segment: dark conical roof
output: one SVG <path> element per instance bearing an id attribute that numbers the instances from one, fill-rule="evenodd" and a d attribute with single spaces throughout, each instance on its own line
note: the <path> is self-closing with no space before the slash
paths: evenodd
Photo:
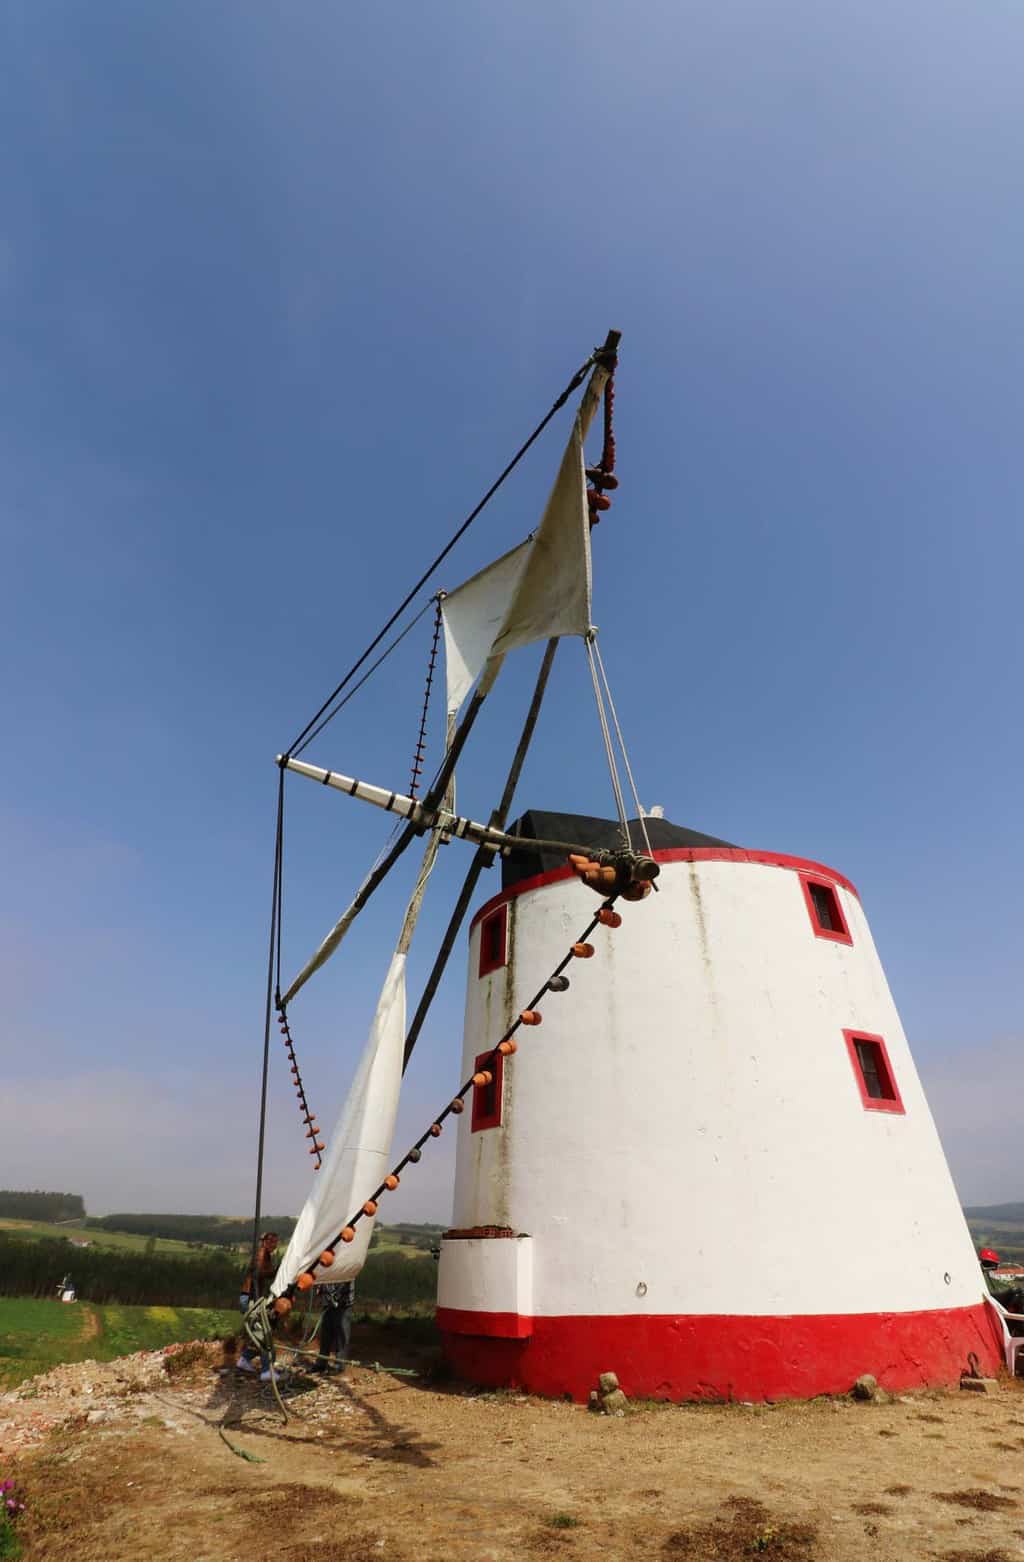
<path id="1" fill-rule="evenodd" d="M 529 810 L 509 827 L 509 833 L 526 837 L 563 841 L 591 848 L 612 848 L 621 845 L 621 831 L 618 821 L 560 812 Z M 502 888 L 507 889 L 523 879 L 566 866 L 564 854 L 533 847 L 525 847 L 502 859 Z M 645 822 L 652 849 L 692 846 L 733 846 L 730 842 L 662 819 L 647 816 Z M 642 848 L 643 836 L 639 820 L 630 820 L 630 834 L 634 845 Z"/>

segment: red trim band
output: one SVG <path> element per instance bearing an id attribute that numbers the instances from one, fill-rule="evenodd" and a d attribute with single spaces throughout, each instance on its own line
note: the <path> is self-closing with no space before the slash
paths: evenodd
<path id="1" fill-rule="evenodd" d="M 443 1333 L 457 1335 L 468 1335 L 473 1337 L 526 1339 L 534 1333 L 534 1318 L 509 1312 L 497 1313 L 470 1312 L 460 1309 L 443 1308 L 439 1306 L 436 1311 L 438 1327 Z"/>
<path id="2" fill-rule="evenodd" d="M 659 849 L 653 852 L 654 859 L 660 863 L 699 861 L 727 861 L 753 863 L 806 873 L 846 889 L 859 899 L 859 894 L 854 884 L 839 872 L 815 861 L 785 854 L 723 847 L 676 847 Z M 470 925 L 471 933 L 480 920 L 502 905 L 524 893 L 573 877 L 572 869 L 566 867 L 549 870 L 520 881 L 486 901 L 475 914 Z"/>
<path id="3" fill-rule="evenodd" d="M 526 1317 L 439 1308 L 437 1314 L 445 1355 L 460 1376 L 479 1385 L 517 1388 L 543 1395 L 585 1401 L 602 1371 L 615 1370 L 626 1395 L 671 1400 L 760 1400 L 846 1393 L 859 1375 L 870 1371 L 889 1391 L 956 1383 L 973 1351 L 984 1374 L 997 1375 L 1004 1361 L 992 1310 L 981 1300 L 973 1306 L 902 1313 L 751 1317 L 713 1315 Z"/>

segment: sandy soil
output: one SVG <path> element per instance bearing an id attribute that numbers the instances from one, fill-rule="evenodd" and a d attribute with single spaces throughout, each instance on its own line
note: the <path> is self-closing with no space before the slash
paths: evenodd
<path id="1" fill-rule="evenodd" d="M 348 1562 L 530 1558 L 747 1558 L 759 1555 L 787 1562 L 938 1558 L 951 1562 L 1002 1562 L 1024 1556 L 1024 1381 L 1005 1382 L 992 1394 L 949 1393 L 906 1396 L 887 1404 L 821 1401 L 764 1406 L 634 1406 L 622 1420 L 593 1415 L 578 1407 L 514 1395 L 474 1394 L 454 1385 L 353 1368 L 340 1380 L 294 1380 L 286 1399 L 291 1418 L 283 1425 L 267 1388 L 215 1372 L 213 1348 L 187 1347 L 181 1353 L 59 1368 L 0 1402 L 0 1462 L 21 1480 L 31 1504 L 23 1532 L 29 1561 L 122 1562 Z"/>

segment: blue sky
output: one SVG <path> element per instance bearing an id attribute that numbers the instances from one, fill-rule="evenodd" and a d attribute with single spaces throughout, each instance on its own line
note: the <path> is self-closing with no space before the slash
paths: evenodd
<path id="1" fill-rule="evenodd" d="M 250 1202 L 277 749 L 287 743 L 609 325 L 625 332 L 617 409 L 621 494 L 595 541 L 596 618 L 643 794 L 673 818 L 736 841 L 833 862 L 858 884 L 965 1199 L 1020 1198 L 1015 1093 L 1005 1086 L 1022 1042 L 1020 526 L 1024 123 L 1019 74 L 1024 18 L 1018 4 L 682 3 L 395 7 L 10 3 L 3 16 L 0 247 L 4 726 L 0 1184 L 81 1189 L 91 1208 L 245 1209 Z M 384 835 L 351 804 L 296 782 L 289 824 L 285 966 L 296 967 L 330 923 Z M 395 906 L 376 906 L 294 1021 L 313 1104 L 331 1122 L 383 973 Z M 525 804 L 607 813 L 610 803 L 579 647 L 565 646 L 520 795 Z M 413 745 L 429 631 L 425 624 L 308 757 L 400 783 Z M 449 587 L 530 529 L 549 483 L 564 424 L 535 451 L 438 580 Z M 455 967 L 409 1076 L 401 1134 L 447 1095 L 457 1068 L 462 972 Z M 534 663 L 526 654 L 461 780 L 467 810 L 488 811 Z M 283 1211 L 302 1200 L 307 1169 L 279 1057 L 272 1103 L 268 1203 Z M 438 1149 L 400 1197 L 408 1217 L 446 1219 L 451 1161 Z M 446 859 L 437 878 L 437 917 L 464 864 Z"/>

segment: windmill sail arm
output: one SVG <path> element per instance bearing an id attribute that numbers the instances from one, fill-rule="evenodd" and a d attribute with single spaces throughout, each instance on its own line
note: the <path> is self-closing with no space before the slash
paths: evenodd
<path id="1" fill-rule="evenodd" d="M 609 852 L 577 843 L 537 839 L 511 835 L 501 829 L 454 814 L 444 809 L 430 810 L 410 798 L 338 773 L 288 758 L 278 761 L 288 768 L 324 785 L 399 814 L 423 829 L 434 829 L 443 834 L 494 849 L 497 853 L 507 856 L 525 846 L 610 861 L 627 854 Z M 657 864 L 646 858 L 635 858 L 636 863 L 645 869 L 634 873 L 634 877 L 653 878 L 657 876 Z"/>
<path id="2" fill-rule="evenodd" d="M 360 908 L 360 900 L 358 894 L 356 900 L 349 905 L 318 947 L 316 951 L 303 967 L 280 999 L 282 1009 L 290 1002 L 306 983 L 327 961 L 339 947 Z M 369 881 L 364 879 L 359 895 L 364 891 Z"/>

